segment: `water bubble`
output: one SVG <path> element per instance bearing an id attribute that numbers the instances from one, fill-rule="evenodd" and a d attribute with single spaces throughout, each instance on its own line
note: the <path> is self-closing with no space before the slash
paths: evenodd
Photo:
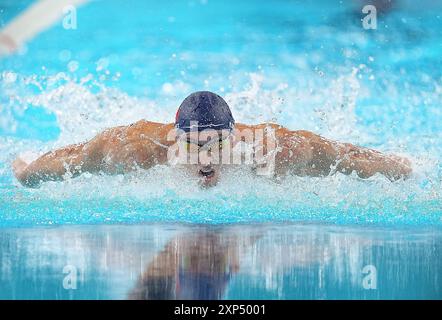
<path id="1" fill-rule="evenodd" d="M 109 60 L 106 58 L 101 58 L 97 61 L 96 65 L 97 63 L 96 71 L 101 71 L 107 69 L 109 65 Z"/>
<path id="2" fill-rule="evenodd" d="M 4 72 L 3 75 L 4 81 L 7 83 L 14 83 L 17 79 L 17 74 L 13 72 Z"/>
<path id="3" fill-rule="evenodd" d="M 78 62 L 74 60 L 73 60 L 68 63 L 67 67 L 70 72 L 74 72 L 78 70 L 79 66 L 79 62 Z"/>
<path id="4" fill-rule="evenodd" d="M 170 83 L 164 83 L 162 86 L 162 88 L 163 92 L 167 94 L 171 94 L 174 90 L 174 88 L 172 84 Z"/>
<path id="5" fill-rule="evenodd" d="M 241 64 L 240 63 L 240 59 L 236 57 L 234 57 L 231 59 L 232 63 L 232 64 L 237 65 Z"/>

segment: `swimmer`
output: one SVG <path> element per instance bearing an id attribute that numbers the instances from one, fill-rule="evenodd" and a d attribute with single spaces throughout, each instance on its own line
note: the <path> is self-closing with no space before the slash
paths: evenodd
<path id="1" fill-rule="evenodd" d="M 171 165 L 179 169 L 185 168 L 199 179 L 200 184 L 205 187 L 213 186 L 219 181 L 223 168 L 232 164 L 232 154 L 242 154 L 237 160 L 249 159 L 250 166 L 258 173 L 264 171 L 273 177 L 289 174 L 301 176 L 327 176 L 338 172 L 348 175 L 354 173 L 360 178 L 367 178 L 380 173 L 392 181 L 408 178 L 412 171 L 410 160 L 399 156 L 383 154 L 375 150 L 330 140 L 305 130 L 292 131 L 278 124 L 269 123 L 250 125 L 236 123 L 228 105 L 220 96 L 210 92 L 203 91 L 193 93 L 184 100 L 178 109 L 174 123 L 165 124 L 142 120 L 127 126 L 121 126 L 108 129 L 86 142 L 68 146 L 49 152 L 28 164 L 19 157 L 12 164 L 16 178 L 26 187 L 37 187 L 44 181 L 57 181 L 78 176 L 86 172 L 94 174 L 121 174 L 140 169 L 148 169 L 158 165 Z M 187 152 L 184 158 L 175 156 L 183 150 Z M 180 162 L 176 159 L 187 159 Z"/>

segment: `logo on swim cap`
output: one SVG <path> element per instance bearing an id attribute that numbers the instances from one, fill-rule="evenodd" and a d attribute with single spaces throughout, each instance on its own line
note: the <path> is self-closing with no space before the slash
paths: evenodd
<path id="1" fill-rule="evenodd" d="M 206 129 L 223 130 L 227 129 L 232 130 L 235 122 L 228 105 L 223 98 L 218 95 L 208 91 L 202 91 L 193 93 L 184 99 L 177 112 L 176 116 L 175 127 L 187 132 L 192 130 L 199 131 Z M 198 123 L 195 127 L 194 123 Z"/>

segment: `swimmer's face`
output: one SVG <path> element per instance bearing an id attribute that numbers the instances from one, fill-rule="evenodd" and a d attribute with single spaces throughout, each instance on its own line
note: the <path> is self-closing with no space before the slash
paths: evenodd
<path id="1" fill-rule="evenodd" d="M 193 176 L 198 177 L 200 186 L 209 187 L 216 185 L 219 180 L 222 167 L 222 150 L 230 145 L 231 139 L 231 135 L 223 135 L 225 136 L 219 135 L 213 135 L 208 139 L 203 138 L 196 142 L 189 139 L 187 140 L 186 145 L 187 152 L 189 152 L 190 156 L 194 156 L 194 159 L 198 159 L 198 164 L 190 164 L 187 166 Z"/>

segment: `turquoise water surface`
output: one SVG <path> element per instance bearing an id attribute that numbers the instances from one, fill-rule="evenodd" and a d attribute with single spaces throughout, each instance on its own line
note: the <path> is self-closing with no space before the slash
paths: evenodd
<path id="1" fill-rule="evenodd" d="M 436 230 L 393 230 L 389 229 L 300 224 L 244 225 L 177 225 L 149 224 L 151 225 L 43 227 L 28 229 L 4 229 L 0 234 L 0 257 L 2 264 L 0 275 L 0 299 L 125 299 L 129 298 L 164 299 L 391 299 L 441 299 L 441 234 Z M 151 272 L 155 265 L 160 272 Z"/>
<path id="2" fill-rule="evenodd" d="M 219 260 L 219 268 L 232 267 L 236 272 L 198 271 L 193 278 L 178 263 L 176 273 L 183 269 L 182 281 L 196 284 L 182 294 L 168 288 L 177 279 L 161 280 L 163 298 L 318 298 L 322 299 L 441 298 L 442 170 L 442 4 L 432 1 L 396 0 L 390 9 L 379 10 L 376 30 L 365 30 L 361 23 L 363 1 L 218 1 L 148 1 L 96 0 L 77 8 L 77 29 L 64 29 L 61 21 L 34 38 L 15 54 L 0 59 L 0 298 L 129 298 L 142 274 L 171 241 L 183 245 L 183 257 L 199 251 L 198 257 Z M 127 124 L 142 119 L 172 123 L 177 107 L 189 92 L 209 89 L 225 97 L 237 122 L 252 123 L 275 121 L 293 129 L 307 129 L 331 138 L 406 156 L 413 161 L 414 173 L 410 179 L 392 183 L 379 175 L 366 180 L 341 175 L 319 178 L 285 176 L 280 182 L 257 177 L 242 169 L 228 170 L 216 187 L 202 191 L 195 181 L 173 168 L 159 167 L 123 176 L 84 176 L 62 182 L 45 183 L 38 189 L 24 189 L 12 175 L 10 164 L 17 155 L 30 159 L 51 149 L 91 138 L 106 127 Z M 0 27 L 4 27 L 33 1 L 1 0 L 0 5 Z M 75 290 L 63 288 L 65 266 L 75 266 L 84 276 Z M 375 266 L 378 278 L 376 290 L 362 288 L 364 266 Z M 199 284 L 214 283 L 213 290 L 197 294 Z M 194 237 L 201 240 L 203 248 L 187 248 Z M 239 262 L 227 263 L 233 257 L 227 251 L 235 253 Z M 218 253 L 212 248 L 228 248 Z"/>

